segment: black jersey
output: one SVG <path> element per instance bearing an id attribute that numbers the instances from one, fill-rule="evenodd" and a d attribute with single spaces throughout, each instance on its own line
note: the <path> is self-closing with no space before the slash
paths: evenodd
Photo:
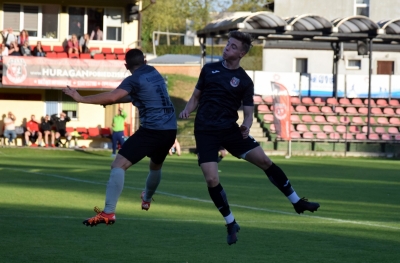
<path id="1" fill-rule="evenodd" d="M 237 111 L 242 106 L 254 106 L 253 100 L 254 88 L 253 81 L 241 67 L 233 70 L 225 68 L 220 62 L 206 64 L 202 69 L 196 88 L 201 91 L 198 108 L 195 121 L 195 131 L 205 130 L 228 129 L 237 126 L 238 115 Z"/>

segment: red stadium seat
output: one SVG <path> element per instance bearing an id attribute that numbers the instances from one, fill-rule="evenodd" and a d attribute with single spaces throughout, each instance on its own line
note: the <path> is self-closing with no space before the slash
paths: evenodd
<path id="1" fill-rule="evenodd" d="M 42 49 L 45 53 L 53 51 L 51 49 L 51 46 L 47 45 L 42 45 Z"/>
<path id="2" fill-rule="evenodd" d="M 400 108 L 397 108 L 396 110 L 396 114 L 399 115 L 400 115 Z"/>
<path id="3" fill-rule="evenodd" d="M 303 115 L 302 118 L 301 118 L 304 123 L 312 123 L 314 122 L 312 116 L 308 115 Z"/>
<path id="4" fill-rule="evenodd" d="M 364 104 L 360 98 L 354 98 L 355 99 L 352 99 L 351 103 L 353 104 L 351 105 L 358 106 L 364 106 Z"/>
<path id="5" fill-rule="evenodd" d="M 378 134 L 372 133 L 373 134 L 369 134 L 368 139 L 371 140 L 380 140 L 380 138 Z"/>
<path id="6" fill-rule="evenodd" d="M 317 114 L 321 113 L 320 109 L 318 108 L 320 107 L 314 106 L 310 106 L 309 108 L 309 112 L 312 113 L 317 113 Z"/>
<path id="7" fill-rule="evenodd" d="M 74 132 L 75 129 L 72 127 L 66 127 L 66 131 L 67 133 L 71 133 Z"/>
<path id="8" fill-rule="evenodd" d="M 329 135 L 329 139 L 336 140 L 340 140 L 341 138 L 339 133 L 337 133 L 333 132 L 335 133 L 330 133 Z"/>
<path id="9" fill-rule="evenodd" d="M 267 104 L 269 105 L 273 104 L 273 100 L 272 96 L 266 96 L 262 97 L 263 101 Z"/>
<path id="10" fill-rule="evenodd" d="M 300 133 L 296 132 L 297 131 L 292 131 L 291 134 L 290 133 L 292 139 L 300 139 L 301 137 Z"/>
<path id="11" fill-rule="evenodd" d="M 310 125 L 310 131 L 316 133 L 322 132 L 321 131 L 320 125 Z"/>
<path id="12" fill-rule="evenodd" d="M 307 132 L 309 131 L 307 126 L 303 124 L 298 124 L 296 128 L 297 131 L 300 132 Z"/>
<path id="13" fill-rule="evenodd" d="M 366 140 L 367 139 L 366 134 L 362 133 L 358 134 L 356 134 L 356 140 Z"/>
<path id="14" fill-rule="evenodd" d="M 103 47 L 101 51 L 103 54 L 111 54 L 112 53 L 112 49 L 108 47 Z"/>
<path id="15" fill-rule="evenodd" d="M 260 96 L 255 95 L 253 96 L 254 104 L 258 104 L 256 105 L 261 104 L 263 103 L 262 97 Z M 114 54 L 114 56 L 116 60 L 116 56 Z"/>
<path id="16" fill-rule="evenodd" d="M 305 105 L 314 105 L 314 103 L 312 99 L 313 98 L 308 97 L 304 97 L 301 99 L 301 103 Z"/>
<path id="17" fill-rule="evenodd" d="M 124 54 L 121 54 L 117 55 L 117 60 L 125 60 L 125 55 Z"/>
<path id="18" fill-rule="evenodd" d="M 81 59 L 91 59 L 91 55 L 88 53 L 81 53 L 80 56 Z"/>
<path id="19" fill-rule="evenodd" d="M 90 52 L 97 51 L 98 51 L 102 50 L 98 47 L 91 47 L 89 48 Z"/>
<path id="20" fill-rule="evenodd" d="M 116 60 L 116 58 L 115 54 L 105 54 L 105 59 L 108 60 Z"/>
<path id="21" fill-rule="evenodd" d="M 124 50 L 122 49 L 124 48 L 114 48 L 114 54 L 118 54 L 116 55 L 121 54 L 125 54 Z"/>
<path id="22" fill-rule="evenodd" d="M 74 130 L 76 130 L 76 133 L 77 131 L 80 135 L 81 136 L 85 139 L 87 139 L 89 135 L 88 134 L 87 128 L 83 127 L 78 127 Z"/>
<path id="23" fill-rule="evenodd" d="M 389 122 L 387 118 L 385 117 L 380 117 L 377 119 L 377 123 L 380 124 L 386 125 L 390 123 Z"/>
<path id="24" fill-rule="evenodd" d="M 346 116 L 341 116 L 339 120 L 340 123 L 347 124 L 350 122 L 350 118 Z"/>
<path id="25" fill-rule="evenodd" d="M 400 119 L 396 117 L 392 117 L 389 119 L 389 123 L 392 124 L 396 125 L 400 125 Z"/>
<path id="26" fill-rule="evenodd" d="M 375 106 L 376 104 L 374 99 L 370 99 L 370 104 L 371 106 Z M 365 99 L 364 102 L 364 103 L 367 107 L 368 103 L 368 99 Z"/>
<path id="27" fill-rule="evenodd" d="M 316 138 L 319 139 L 323 140 L 327 139 L 327 135 L 328 134 L 321 132 L 316 134 Z"/>
<path id="28" fill-rule="evenodd" d="M 321 99 L 323 98 L 317 97 L 314 99 L 314 104 L 320 106 L 326 105 L 325 104 L 325 102 Z"/>
<path id="29" fill-rule="evenodd" d="M 392 135 L 388 134 L 381 134 L 381 138 L 382 140 L 386 140 L 387 141 L 392 140 Z"/>
<path id="30" fill-rule="evenodd" d="M 267 123 L 271 123 L 274 122 L 274 116 L 271 114 L 265 114 L 263 117 L 263 121 Z"/>
<path id="31" fill-rule="evenodd" d="M 331 125 L 324 125 L 323 127 L 323 131 L 326 133 L 333 133 L 334 131 L 333 126 Z"/>
<path id="32" fill-rule="evenodd" d="M 365 133 L 369 132 L 368 131 L 368 126 L 363 126 L 362 128 L 362 132 Z M 371 128 L 370 126 L 369 133 L 374 133 L 372 126 Z"/>
<path id="33" fill-rule="evenodd" d="M 327 120 L 329 123 L 333 123 L 334 124 L 339 123 L 337 117 L 335 116 L 329 116 L 328 115 Z"/>
<path id="34" fill-rule="evenodd" d="M 360 130 L 358 126 L 350 126 L 349 128 L 349 132 L 352 133 L 360 133 Z"/>
<path id="35" fill-rule="evenodd" d="M 347 140 L 353 140 L 354 138 L 353 134 L 349 133 L 343 133 L 342 135 L 342 139 Z"/>
<path id="36" fill-rule="evenodd" d="M 98 54 L 95 54 L 93 58 L 96 60 L 104 60 L 105 59 L 104 54 L 100 53 L 96 53 Z"/>
<path id="37" fill-rule="evenodd" d="M 297 115 L 291 115 L 290 118 L 292 123 L 301 123 L 300 117 Z"/>
<path id="38" fill-rule="evenodd" d="M 57 58 L 68 58 L 68 54 L 65 52 L 59 52 L 61 53 L 56 53 Z"/>
<path id="39" fill-rule="evenodd" d="M 321 109 L 321 112 L 327 114 L 332 114 L 333 112 L 331 107 L 327 106 L 323 106 Z"/>
<path id="40" fill-rule="evenodd" d="M 400 133 L 399 135 L 395 135 L 395 139 L 396 141 L 400 141 Z"/>
<path id="41" fill-rule="evenodd" d="M 364 124 L 364 122 L 362 118 L 360 117 L 356 117 L 358 116 L 352 118 L 352 122 L 356 124 Z"/>
<path id="42" fill-rule="evenodd" d="M 378 99 L 376 103 L 378 106 L 384 107 L 388 105 L 387 101 L 384 99 Z"/>
<path id="43" fill-rule="evenodd" d="M 370 124 L 376 124 L 376 122 L 374 118 L 372 117 L 371 116 L 369 120 Z M 368 117 L 364 117 L 366 118 L 364 119 L 366 124 L 368 121 Z"/>
<path id="44" fill-rule="evenodd" d="M 347 107 L 346 109 L 346 113 L 351 114 L 351 115 L 358 114 L 357 109 L 354 107 Z"/>
<path id="45" fill-rule="evenodd" d="M 337 114 L 344 114 L 345 112 L 344 108 L 340 106 L 336 106 L 334 112 Z"/>
<path id="46" fill-rule="evenodd" d="M 388 129 L 388 133 L 391 134 L 399 134 L 399 131 L 397 127 L 389 127 Z"/>
<path id="47" fill-rule="evenodd" d="M 364 107 L 360 107 L 358 110 L 358 113 L 363 115 L 367 115 L 368 113 L 368 108 Z"/>
<path id="48" fill-rule="evenodd" d="M 343 125 L 340 125 L 336 126 L 336 132 L 341 133 L 346 133 L 347 131 L 347 127 Z"/>
<path id="49" fill-rule="evenodd" d="M 67 55 L 69 56 L 67 57 L 72 58 L 79 58 L 79 54 L 73 53 Z"/>
<path id="50" fill-rule="evenodd" d="M 95 127 L 96 128 L 88 128 L 88 133 L 89 137 L 100 137 L 100 132 L 99 128 Z"/>
<path id="51" fill-rule="evenodd" d="M 61 53 L 65 52 L 65 48 L 62 46 L 53 46 L 53 52 L 60 53 Z"/>
<path id="52" fill-rule="evenodd" d="M 46 53 L 46 57 L 49 58 L 57 58 L 57 54 L 52 52 L 48 52 L 50 53 Z"/>
<path id="53" fill-rule="evenodd" d="M 297 111 L 295 112 L 302 113 L 308 113 L 308 112 L 307 108 L 303 105 L 297 105 L 295 109 Z"/>
<path id="54" fill-rule="evenodd" d="M 395 113 L 393 109 L 394 108 L 384 108 L 383 111 L 384 114 L 389 115 L 395 115 Z"/>
<path id="55" fill-rule="evenodd" d="M 298 97 L 291 97 L 290 100 L 292 105 L 297 105 L 301 104 L 300 98 Z"/>
<path id="56" fill-rule="evenodd" d="M 275 125 L 276 124 L 272 123 L 270 125 L 270 131 L 273 133 L 277 132 L 276 131 Z"/>
<path id="57" fill-rule="evenodd" d="M 258 113 L 267 113 L 271 112 L 268 106 L 269 105 L 260 104 L 262 105 L 258 105 L 257 108 Z"/>
<path id="58" fill-rule="evenodd" d="M 372 108 L 371 109 L 371 113 L 374 115 L 382 115 L 383 113 L 381 109 L 382 108 L 374 107 Z"/>
<path id="59" fill-rule="evenodd" d="M 325 116 L 323 116 L 317 115 L 316 117 L 315 115 L 314 121 L 318 123 L 326 123 L 326 121 Z"/>
<path id="60" fill-rule="evenodd" d="M 335 106 L 339 104 L 336 98 L 328 98 L 327 101 L 327 103 L 325 104 L 330 105 L 334 105 Z"/>
<path id="61" fill-rule="evenodd" d="M 347 98 L 340 98 L 339 100 L 339 104 L 343 106 L 347 106 L 351 105 L 351 103 L 349 99 Z"/>
<path id="62" fill-rule="evenodd" d="M 303 133 L 303 139 L 314 139 L 314 134 L 311 132 L 307 132 Z"/>
<path id="63" fill-rule="evenodd" d="M 392 99 L 389 101 L 389 105 L 392 106 L 396 107 L 400 107 L 400 104 L 398 100 L 396 99 Z"/>
<path id="64" fill-rule="evenodd" d="M 383 127 L 376 127 L 375 129 L 375 133 L 379 134 L 383 134 L 386 133 L 386 129 Z"/>
<path id="65" fill-rule="evenodd" d="M 103 137 L 110 137 L 112 135 L 111 130 L 110 128 L 101 128 L 100 131 L 100 135 Z"/>

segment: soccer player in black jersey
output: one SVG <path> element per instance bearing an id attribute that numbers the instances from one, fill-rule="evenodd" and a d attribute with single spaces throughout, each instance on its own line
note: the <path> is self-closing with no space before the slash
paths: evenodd
<path id="1" fill-rule="evenodd" d="M 285 174 L 277 165 L 273 163 L 260 146 L 249 134 L 253 119 L 254 106 L 253 101 L 254 85 L 250 78 L 240 65 L 241 58 L 245 56 L 251 47 L 252 38 L 249 34 L 237 31 L 231 31 L 226 45 L 223 52 L 223 61 L 219 62 L 206 64 L 201 71 L 196 87 L 184 110 L 180 113 L 179 117 L 185 119 L 197 108 L 194 130 L 199 164 L 202 170 L 207 184 L 210 197 L 226 221 L 227 227 L 227 243 L 230 245 L 237 242 L 237 233 L 240 229 L 230 209 L 225 192 L 219 181 L 218 168 L 218 152 L 221 146 L 237 158 L 241 158 L 261 168 L 271 181 L 289 200 L 293 205 L 296 212 L 300 214 L 307 210 L 313 212 L 319 208 L 319 204 L 310 202 L 305 198 L 300 199 L 294 190 Z M 238 118 L 237 110 L 243 105 L 244 120 L 240 127 L 236 122 Z"/>

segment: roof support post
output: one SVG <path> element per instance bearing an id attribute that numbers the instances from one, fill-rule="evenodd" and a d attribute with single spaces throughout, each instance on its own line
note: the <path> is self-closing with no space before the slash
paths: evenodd
<path id="1" fill-rule="evenodd" d="M 202 37 L 204 38 L 199 39 L 201 50 L 201 62 L 200 64 L 201 68 L 205 65 L 206 55 L 206 37 Z"/>
<path id="2" fill-rule="evenodd" d="M 368 103 L 367 128 L 367 140 L 370 134 L 370 130 L 371 122 L 370 124 L 371 108 L 371 86 L 372 68 L 372 52 L 373 38 L 370 38 L 369 41 L 369 68 L 368 72 L 369 76 L 368 89 Z"/>

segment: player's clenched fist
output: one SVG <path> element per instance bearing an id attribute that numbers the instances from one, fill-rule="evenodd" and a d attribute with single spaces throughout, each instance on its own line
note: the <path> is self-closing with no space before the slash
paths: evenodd
<path id="1" fill-rule="evenodd" d="M 190 114 L 187 110 L 183 110 L 179 115 L 179 118 L 183 119 L 187 119 L 188 118 Z"/>

